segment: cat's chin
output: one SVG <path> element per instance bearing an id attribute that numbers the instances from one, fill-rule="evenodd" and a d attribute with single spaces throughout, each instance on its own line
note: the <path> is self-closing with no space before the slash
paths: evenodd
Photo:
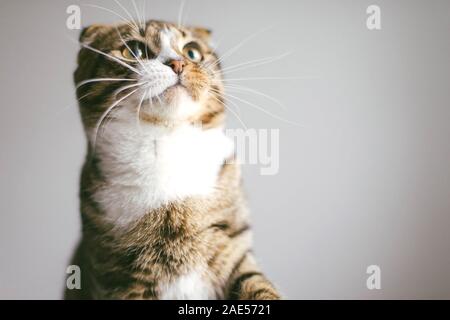
<path id="1" fill-rule="evenodd" d="M 163 92 L 162 97 L 164 102 L 169 105 L 172 105 L 181 103 L 189 94 L 187 91 L 186 87 L 179 83 L 176 84 L 168 88 Z"/>
<path id="2" fill-rule="evenodd" d="M 168 106 L 176 104 L 181 101 L 186 99 L 187 96 L 190 96 L 187 90 L 187 88 L 180 83 L 177 83 L 168 87 L 160 93 L 156 95 L 149 96 L 144 100 L 155 106 L 160 105 L 168 105 Z"/>
<path id="3" fill-rule="evenodd" d="M 177 123 L 187 121 L 201 110 L 201 105 L 193 100 L 187 88 L 181 84 L 175 84 L 156 97 L 149 98 L 146 103 L 143 104 L 140 112 L 142 117 L 155 120 L 156 119 L 163 122 L 175 122 Z"/>

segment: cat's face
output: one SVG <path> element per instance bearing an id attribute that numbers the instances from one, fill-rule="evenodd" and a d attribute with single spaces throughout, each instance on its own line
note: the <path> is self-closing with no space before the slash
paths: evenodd
<path id="1" fill-rule="evenodd" d="M 114 121 L 118 110 L 125 108 L 130 110 L 136 118 L 145 123 L 156 125 L 173 125 L 185 123 L 200 123 L 206 127 L 216 126 L 222 123 L 224 110 L 222 93 L 223 89 L 219 63 L 208 42 L 209 33 L 206 29 L 177 27 L 173 24 L 155 21 L 150 21 L 140 29 L 129 24 L 115 26 L 95 25 L 87 28 L 81 33 L 80 41 L 83 47 L 80 51 L 78 59 L 78 67 L 75 73 L 75 81 L 78 86 L 77 93 L 84 124 L 87 130 L 95 128 L 106 114 L 108 121 Z"/>

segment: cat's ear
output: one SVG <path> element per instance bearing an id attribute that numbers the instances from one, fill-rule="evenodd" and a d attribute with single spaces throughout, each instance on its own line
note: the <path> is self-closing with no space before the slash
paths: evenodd
<path id="1" fill-rule="evenodd" d="M 206 43 L 210 43 L 211 39 L 212 31 L 209 29 L 201 27 L 190 27 L 189 29 L 195 37 L 196 37 L 202 40 Z"/>
<path id="2" fill-rule="evenodd" d="M 89 44 L 93 42 L 98 35 L 104 32 L 108 27 L 105 25 L 99 24 L 95 24 L 90 26 L 86 27 L 81 31 L 79 39 L 80 43 L 87 44 Z"/>

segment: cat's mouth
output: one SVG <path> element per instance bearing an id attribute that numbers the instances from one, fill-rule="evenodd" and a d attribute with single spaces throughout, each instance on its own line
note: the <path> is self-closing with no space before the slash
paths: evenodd
<path id="1" fill-rule="evenodd" d="M 163 93 L 164 94 L 169 93 L 173 91 L 178 91 L 176 90 L 187 92 L 188 89 L 187 88 L 182 82 L 180 78 L 175 84 L 167 88 Z"/>
<path id="2" fill-rule="evenodd" d="M 156 102 L 163 103 L 166 96 L 172 94 L 178 90 L 186 90 L 186 87 L 182 84 L 180 79 L 176 78 L 177 79 L 171 79 L 167 81 L 156 82 L 151 84 L 147 86 L 146 91 L 146 95 L 144 101 L 148 100 L 152 102 Z"/>
<path id="3" fill-rule="evenodd" d="M 171 100 L 177 96 L 178 95 L 186 95 L 186 94 L 190 96 L 188 87 L 185 84 L 181 78 L 182 77 L 177 77 L 176 81 L 175 81 L 171 84 L 170 84 L 157 95 L 155 95 L 152 97 L 149 93 L 149 98 L 158 100 L 160 102 L 171 102 L 166 100 Z"/>
<path id="4" fill-rule="evenodd" d="M 189 96 L 190 96 L 188 88 L 179 80 L 177 83 L 169 87 L 162 93 L 164 101 L 170 104 L 175 100 L 182 97 Z"/>
<path id="5" fill-rule="evenodd" d="M 180 107 L 187 106 L 194 101 L 189 89 L 182 81 L 183 80 L 179 79 L 172 84 L 171 84 L 164 89 L 161 88 L 159 94 L 155 95 L 153 90 L 150 89 L 145 97 L 142 101 L 141 105 L 145 107 L 142 108 L 142 112 L 151 112 L 149 113 L 157 112 L 158 114 L 161 112 L 170 114 L 174 112 Z"/>
<path id="6" fill-rule="evenodd" d="M 176 121 L 183 121 L 190 118 L 200 110 L 201 106 L 193 97 L 188 87 L 180 80 L 179 80 L 160 91 L 160 95 L 154 96 L 148 95 L 146 100 L 142 102 L 137 101 L 138 109 L 141 116 L 152 119 L 153 122 L 158 121 L 169 121 L 167 122 Z"/>

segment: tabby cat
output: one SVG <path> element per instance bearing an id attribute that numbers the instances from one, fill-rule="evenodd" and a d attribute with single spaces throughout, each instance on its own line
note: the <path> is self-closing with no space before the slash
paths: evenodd
<path id="1" fill-rule="evenodd" d="M 210 32 L 202 28 L 191 28 L 158 21 L 150 21 L 140 26 L 129 23 L 114 25 L 94 25 L 83 29 L 80 38 L 81 48 L 78 58 L 78 67 L 74 74 L 81 116 L 88 142 L 87 157 L 82 171 L 80 193 L 82 220 L 82 238 L 72 263 L 81 267 L 81 290 L 65 290 L 67 299 L 279 299 L 279 295 L 257 266 L 251 251 L 251 236 L 245 200 L 242 193 L 240 171 L 234 160 L 233 143 L 223 134 L 224 114 L 223 81 L 218 57 L 209 46 Z"/>

